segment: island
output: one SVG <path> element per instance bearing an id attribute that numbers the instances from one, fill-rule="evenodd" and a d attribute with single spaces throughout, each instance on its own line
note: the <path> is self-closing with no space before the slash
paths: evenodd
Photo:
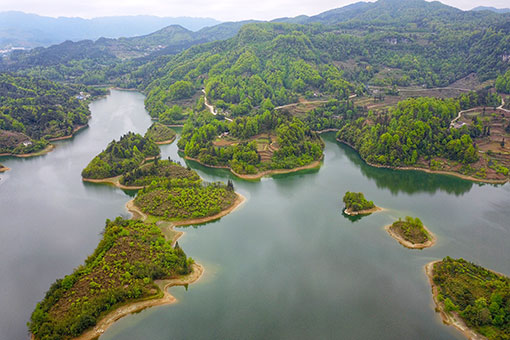
<path id="1" fill-rule="evenodd" d="M 119 217 L 113 221 L 107 220 L 102 239 L 93 254 L 71 274 L 59 279 L 51 286 L 44 299 L 38 303 L 30 318 L 29 327 L 33 339 L 60 339 L 64 340 L 78 337 L 95 325 L 102 326 L 86 333 L 81 339 L 93 339 L 100 335 L 102 330 L 122 316 L 144 308 L 165 303 L 170 303 L 176 300 L 166 291 L 167 286 L 178 284 L 182 285 L 194 282 L 201 276 L 203 269 L 187 256 L 178 245 L 172 246 L 172 241 L 165 238 L 160 228 L 153 223 L 148 224 L 135 220 L 126 220 Z"/>
<path id="2" fill-rule="evenodd" d="M 343 200 L 345 207 L 343 211 L 346 215 L 353 216 L 362 215 L 366 215 L 377 212 L 383 210 L 379 207 L 375 206 L 375 204 L 371 201 L 366 200 L 363 193 L 359 192 L 360 193 L 350 192 L 346 192 L 343 198 Z"/>
<path id="3" fill-rule="evenodd" d="M 442 260 L 429 263 L 424 267 L 432 288 L 433 297 L 436 308 L 445 323 L 453 326 L 463 333 L 468 339 L 510 339 L 510 278 L 462 259 L 454 259 L 447 257 Z"/>
<path id="4" fill-rule="evenodd" d="M 171 144 L 176 138 L 176 132 L 169 127 L 159 123 L 155 122 L 150 126 L 145 135 L 145 138 L 151 138 L 155 143 L 160 145 L 167 144 Z"/>
<path id="5" fill-rule="evenodd" d="M 160 153 L 159 147 L 150 139 L 142 137 L 141 135 L 130 132 L 121 137 L 119 141 L 113 141 L 83 169 L 82 176 L 84 181 L 97 182 L 105 182 L 112 181 L 112 178 L 119 176 L 138 167 L 148 160 L 158 158 Z"/>
<path id="6" fill-rule="evenodd" d="M 411 249 L 422 249 L 432 247 L 436 242 L 436 236 L 425 227 L 420 219 L 407 216 L 404 221 L 400 219 L 392 224 L 385 226 L 385 230 L 404 247 Z"/>
<path id="7" fill-rule="evenodd" d="M 187 159 L 193 160 L 210 167 L 230 169 L 233 174 L 244 179 L 256 179 L 269 175 L 293 172 L 320 167 L 324 144 L 318 135 L 297 118 L 280 113 L 267 111 L 261 115 L 237 118 L 231 121 L 214 120 L 204 125 L 201 120 L 189 120 L 184 126 L 181 138 L 178 142 L 179 149 L 183 151 Z"/>
<path id="8" fill-rule="evenodd" d="M 0 79 L 0 155 L 10 155 L 20 157 L 38 156 L 49 152 L 55 148 L 48 142 L 69 138 L 87 125 L 90 117 L 90 111 L 88 107 L 89 100 L 105 93 L 106 90 L 91 88 L 80 85 L 63 84 L 40 78 L 2 73 Z"/>
<path id="9" fill-rule="evenodd" d="M 146 164 L 147 156 L 159 155 L 159 149 L 152 140 L 133 133 L 127 133 L 118 142 L 114 141 L 85 168 L 84 172 L 94 177 L 117 175 L 115 184 L 131 189 L 139 188 L 136 198 L 125 205 L 133 215 L 133 220 L 126 220 L 119 217 L 113 221 L 107 220 L 102 239 L 94 253 L 70 275 L 58 280 L 51 286 L 44 299 L 36 307 L 28 324 L 33 340 L 78 338 L 82 340 L 96 339 L 114 322 L 124 316 L 148 307 L 175 302 L 175 298 L 167 292 L 167 288 L 174 285 L 187 285 L 199 279 L 205 269 L 186 256 L 177 241 L 183 232 L 173 230 L 175 226 L 204 223 L 221 218 L 231 212 L 244 202 L 244 197 L 236 193 L 232 181 L 211 183 L 204 182 L 196 172 L 171 160 L 160 160 L 156 157 Z M 112 177 L 100 179 L 106 184 Z"/>

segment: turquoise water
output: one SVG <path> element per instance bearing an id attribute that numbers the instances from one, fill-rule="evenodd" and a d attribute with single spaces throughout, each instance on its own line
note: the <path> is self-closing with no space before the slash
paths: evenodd
<path id="1" fill-rule="evenodd" d="M 462 339 L 454 329 L 443 324 L 433 309 L 430 288 L 423 270 L 425 263 L 445 256 L 462 257 L 503 273 L 510 274 L 510 226 L 508 222 L 510 203 L 510 186 L 479 185 L 449 176 L 371 168 L 364 164 L 353 150 L 335 142 L 333 134 L 325 134 L 325 161 L 320 169 L 248 182 L 235 179 L 228 171 L 205 168 L 195 163 L 187 163 L 208 181 L 233 179 L 237 191 L 247 197 L 246 203 L 233 213 L 216 222 L 185 229 L 186 233 L 179 242 L 187 254 L 205 266 L 205 276 L 189 288 L 175 287 L 170 290 L 180 301 L 176 304 L 152 308 L 124 318 L 111 327 L 99 340 L 165 339 Z M 88 128 L 72 140 L 61 142 L 55 151 L 45 156 L 26 160 L 1 159 L 12 171 L 0 175 L 0 279 L 2 307 L 0 313 L 0 339 L 18 339 L 26 335 L 25 324 L 34 306 L 55 279 L 69 273 L 91 253 L 97 244 L 105 219 L 127 214 L 124 205 L 130 198 L 124 191 L 109 186 L 85 184 L 80 181 L 80 170 L 112 139 L 131 129 L 142 133 L 151 123 L 143 107 L 143 96 L 137 93 L 113 91 L 112 95 L 91 105 L 93 117 Z M 437 246 L 424 250 L 407 250 L 384 231 L 383 226 L 405 215 L 418 216 L 438 238 Z M 349 220 L 341 214 L 341 199 L 345 191 L 361 191 L 385 211 L 355 220 Z M 181 160 L 174 143 L 161 147 L 163 156 Z"/>

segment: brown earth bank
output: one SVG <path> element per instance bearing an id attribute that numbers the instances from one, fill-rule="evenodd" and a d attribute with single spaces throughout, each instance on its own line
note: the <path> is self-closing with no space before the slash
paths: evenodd
<path id="1" fill-rule="evenodd" d="M 473 330 L 469 328 L 456 312 L 451 312 L 449 313 L 445 312 L 443 303 L 439 301 L 438 297 L 439 291 L 433 280 L 434 272 L 434 265 L 442 261 L 438 260 L 429 263 L 425 265 L 424 269 L 427 276 L 429 280 L 431 287 L 432 294 L 436 312 L 440 313 L 441 318 L 444 324 L 453 326 L 464 335 L 467 339 L 474 340 L 487 340 L 487 338 L 479 334 Z"/>
<path id="2" fill-rule="evenodd" d="M 0 173 L 3 172 L 9 171 L 10 169 L 10 168 L 3 166 L 0 165 Z"/>
<path id="3" fill-rule="evenodd" d="M 11 156 L 15 157 L 24 158 L 39 156 L 46 154 L 54 150 L 55 149 L 55 145 L 51 144 L 49 144 L 46 148 L 40 151 L 32 153 L 24 154 L 20 154 L 4 153 L 0 154 L 0 156 Z"/>
<path id="4" fill-rule="evenodd" d="M 174 137 L 170 139 L 165 141 L 161 141 L 155 142 L 155 144 L 160 145 L 171 144 L 174 140 L 175 142 L 176 136 L 176 134 Z"/>
<path id="5" fill-rule="evenodd" d="M 120 179 L 123 175 L 119 175 L 119 176 L 101 179 L 96 179 L 82 178 L 83 182 L 100 183 L 109 184 L 124 190 L 137 190 L 142 189 L 145 187 L 143 186 L 127 186 L 120 183 Z"/>
<path id="6" fill-rule="evenodd" d="M 85 128 L 88 127 L 88 124 L 84 124 L 84 125 L 77 126 L 77 127 L 73 129 L 72 133 L 69 135 L 63 136 L 61 137 L 49 138 L 48 141 L 53 141 L 64 140 L 69 139 L 75 136 L 76 133 Z M 90 115 L 88 118 L 90 119 Z"/>
<path id="7" fill-rule="evenodd" d="M 474 182 L 493 184 L 504 184 L 510 181 L 510 178 L 500 179 L 482 179 L 452 171 L 440 170 L 432 170 L 428 168 L 412 167 L 400 167 L 383 165 L 371 163 L 367 161 L 361 156 L 356 148 L 349 143 L 339 139 L 335 139 L 339 142 L 343 144 L 348 146 L 358 153 L 365 163 L 373 167 L 390 169 L 397 170 L 401 170 L 422 171 L 427 173 L 436 174 L 440 174 L 453 176 Z"/>
<path id="8" fill-rule="evenodd" d="M 362 215 L 366 215 L 374 213 L 381 211 L 385 210 L 384 209 L 376 206 L 374 208 L 357 211 L 353 211 L 350 209 L 345 209 L 344 212 L 346 215 L 353 216 Z"/>
<path id="9" fill-rule="evenodd" d="M 280 174 L 285 174 L 292 173 L 304 170 L 313 169 L 319 168 L 321 166 L 324 156 L 323 154 L 320 159 L 311 163 L 307 165 L 295 168 L 289 169 L 280 169 L 268 170 L 264 171 L 254 174 L 240 174 L 236 172 L 228 166 L 218 166 L 210 165 L 206 164 L 195 158 L 187 157 L 189 156 L 184 156 L 185 159 L 193 161 L 198 163 L 206 167 L 212 168 L 225 169 L 230 170 L 230 172 L 239 178 L 247 180 L 257 180 L 263 177 L 275 175 Z"/>
<path id="10" fill-rule="evenodd" d="M 389 236 L 393 237 L 395 239 L 403 246 L 410 249 L 423 249 L 431 247 L 436 244 L 437 240 L 436 236 L 429 230 L 424 225 L 423 228 L 425 229 L 429 236 L 429 240 L 423 243 L 413 243 L 405 239 L 400 235 L 393 230 L 391 229 L 392 225 L 388 225 L 383 228 L 391 235 Z"/>

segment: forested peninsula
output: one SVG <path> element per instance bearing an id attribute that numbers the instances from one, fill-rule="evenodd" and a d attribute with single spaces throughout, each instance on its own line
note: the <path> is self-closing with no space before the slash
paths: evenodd
<path id="1" fill-rule="evenodd" d="M 50 141 L 72 137 L 77 131 L 86 126 L 90 115 L 87 99 L 104 94 L 106 90 L 88 88 L 78 85 L 66 85 L 39 78 L 0 73 L 0 154 L 20 156 L 37 155 L 53 150 Z M 84 91 L 88 91 L 92 93 L 85 94 Z"/>
<path id="2" fill-rule="evenodd" d="M 435 261 L 426 265 L 425 269 L 431 285 L 433 296 L 437 309 L 445 323 L 452 325 L 464 334 L 468 339 L 480 339 L 484 337 L 491 340 L 510 338 L 510 279 L 503 275 L 484 268 L 480 266 L 462 259 L 454 259 L 447 257 L 440 261 Z"/>

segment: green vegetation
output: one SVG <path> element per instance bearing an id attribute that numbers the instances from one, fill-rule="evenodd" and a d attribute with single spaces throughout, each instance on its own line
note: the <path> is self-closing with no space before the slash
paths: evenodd
<path id="1" fill-rule="evenodd" d="M 431 240 L 431 237 L 427 231 L 424 227 L 422 221 L 418 218 L 414 218 L 407 216 L 404 221 L 400 219 L 391 225 L 390 230 L 394 232 L 405 240 L 410 242 L 413 244 L 422 244 L 426 242 Z"/>
<path id="2" fill-rule="evenodd" d="M 438 300 L 443 303 L 445 312 L 456 312 L 466 323 L 471 328 L 490 339 L 510 339 L 510 279 L 462 259 L 454 259 L 447 257 L 433 266 L 433 282 L 438 288 Z"/>
<path id="3" fill-rule="evenodd" d="M 478 151 L 467 129 L 450 129 L 450 123 L 460 110 L 459 101 L 451 99 L 419 98 L 411 98 L 398 103 L 397 107 L 390 110 L 388 114 L 382 114 L 375 117 L 373 121 L 360 118 L 345 125 L 337 135 L 338 139 L 354 147 L 367 162 L 391 166 L 409 166 L 417 164 L 421 160 L 429 161 L 432 157 L 441 157 L 466 164 L 472 163 L 478 160 Z"/>
<path id="4" fill-rule="evenodd" d="M 29 331 L 39 340 L 62 340 L 76 337 L 95 324 L 107 313 L 117 308 L 120 304 L 137 300 L 160 297 L 162 293 L 153 280 L 172 278 L 190 273 L 193 260 L 185 255 L 180 247 L 173 248 L 156 225 L 152 224 L 148 225 L 141 222 L 118 218 L 114 221 L 107 220 L 102 239 L 93 254 L 87 258 L 84 265 L 80 266 L 71 274 L 55 282 L 46 294 L 45 298 L 37 304 L 29 323 Z"/>
<path id="5" fill-rule="evenodd" d="M 147 187 L 139 191 L 134 203 L 145 213 L 165 219 L 170 220 L 179 220 L 193 218 L 209 217 L 217 214 L 233 205 L 237 198 L 232 182 L 226 185 L 220 182 L 214 183 L 204 183 L 185 178 L 181 179 L 179 183 L 162 177 L 160 180 L 155 180 Z"/>
<path id="6" fill-rule="evenodd" d="M 498 76 L 495 83 L 495 87 L 498 92 L 501 92 L 506 94 L 510 94 L 510 70 L 505 73 L 505 74 Z"/>
<path id="7" fill-rule="evenodd" d="M 346 192 L 343 198 L 343 201 L 345 205 L 345 209 L 350 212 L 357 212 L 361 211 L 368 210 L 375 208 L 375 204 L 371 201 L 366 200 L 363 193 Z"/>
<path id="8" fill-rule="evenodd" d="M 202 181 L 195 171 L 185 168 L 179 164 L 173 162 L 169 159 L 160 161 L 157 158 L 154 162 L 145 164 L 135 169 L 124 174 L 120 179 L 120 183 L 127 186 L 147 186 L 154 182 L 152 181 L 160 182 L 164 180 L 168 181 L 168 185 L 172 187 L 181 187 L 187 184 L 198 184 Z"/>
<path id="9" fill-rule="evenodd" d="M 148 158 L 153 158 L 158 157 L 160 152 L 158 147 L 151 139 L 147 139 L 138 134 L 130 132 L 121 137 L 119 141 L 112 141 L 107 148 L 92 160 L 82 172 L 82 177 L 90 179 L 100 179 L 118 176 L 135 169 L 142 164 Z"/>
<path id="10" fill-rule="evenodd" d="M 186 156 L 197 159 L 204 164 L 214 166 L 227 166 L 236 172 L 242 174 L 252 174 L 271 169 L 289 169 L 305 165 L 320 159 L 322 155 L 323 144 L 319 137 L 297 118 L 267 111 L 258 116 L 238 118 L 231 122 L 219 121 L 215 120 L 206 124 L 200 121 L 191 121 L 185 124 L 182 132 L 182 136 L 178 143 L 179 148 L 184 150 Z"/>
<path id="11" fill-rule="evenodd" d="M 149 128 L 145 134 L 145 138 L 149 138 L 153 140 L 154 142 L 158 143 L 167 142 L 175 139 L 176 135 L 176 132 L 172 129 L 166 126 L 159 123 L 153 123 Z"/>
<path id="12" fill-rule="evenodd" d="M 80 87 L 74 87 L 55 83 L 47 80 L 30 77 L 18 76 L 0 73 L 0 153 L 7 153 L 20 154 L 40 151 L 48 145 L 47 139 L 71 135 L 77 127 L 87 124 L 90 112 L 85 102 L 76 98 L 80 91 Z"/>

